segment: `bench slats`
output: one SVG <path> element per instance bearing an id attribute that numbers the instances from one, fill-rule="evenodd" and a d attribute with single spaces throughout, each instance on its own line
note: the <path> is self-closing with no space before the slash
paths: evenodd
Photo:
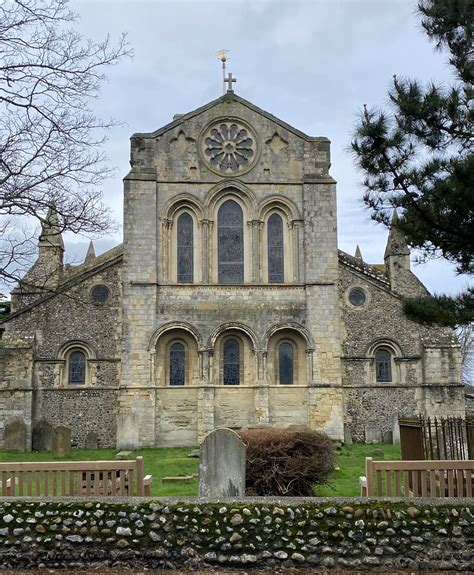
<path id="1" fill-rule="evenodd" d="M 143 458 L 138 456 L 135 460 L 99 461 L 81 461 L 39 462 L 35 463 L 25 462 L 14 462 L 0 463 L 0 493 L 2 497 L 13 495 L 43 496 L 89 496 L 126 495 L 150 496 L 152 476 L 144 476 Z"/>
<path id="2" fill-rule="evenodd" d="M 360 479 L 361 491 L 361 496 L 392 496 L 394 491 L 395 496 L 436 497 L 472 497 L 474 489 L 474 460 L 440 460 L 418 461 L 374 461 L 370 458 L 366 458 L 366 476 Z"/>

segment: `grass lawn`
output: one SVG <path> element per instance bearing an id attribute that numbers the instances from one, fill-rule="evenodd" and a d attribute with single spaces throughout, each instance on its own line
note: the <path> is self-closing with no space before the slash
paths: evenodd
<path id="1" fill-rule="evenodd" d="M 365 474 L 365 457 L 371 457 L 375 460 L 401 460 L 400 446 L 387 444 L 354 444 L 342 446 L 338 452 L 336 464 L 337 469 L 329 478 L 329 484 L 315 487 L 315 494 L 318 496 L 360 496 L 359 477 Z M 384 454 L 383 456 L 373 454 L 377 450 L 381 450 Z"/>
<path id="2" fill-rule="evenodd" d="M 175 448 L 144 449 L 132 452 L 130 457 L 143 456 L 144 460 L 145 474 L 153 475 L 152 496 L 176 496 L 197 495 L 198 489 L 198 482 L 197 477 L 188 483 L 181 482 L 171 483 L 162 483 L 161 478 L 175 476 L 189 476 L 198 473 L 198 459 L 187 457 L 193 448 L 189 447 Z M 336 464 L 339 469 L 335 471 L 329 479 L 329 484 L 317 487 L 315 494 L 319 496 L 356 496 L 360 495 L 358 479 L 365 471 L 365 457 L 371 456 L 375 459 L 381 459 L 400 460 L 400 446 L 377 444 L 354 444 L 342 447 L 339 451 Z M 56 458 L 49 453 L 36 453 L 0 452 L 0 462 L 18 461 L 88 460 L 106 460 L 115 459 L 116 449 L 88 450 L 74 449 L 67 458 Z M 373 455 L 378 448 L 384 452 L 384 456 Z"/>

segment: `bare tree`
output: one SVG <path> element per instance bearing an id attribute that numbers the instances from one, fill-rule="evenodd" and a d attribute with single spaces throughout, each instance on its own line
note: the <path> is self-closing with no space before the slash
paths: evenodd
<path id="1" fill-rule="evenodd" d="M 124 35 L 114 46 L 108 36 L 102 42 L 96 43 L 86 39 L 71 27 L 79 17 L 68 9 L 68 0 L 4 0 L 0 5 L 0 282 L 18 281 L 34 253 L 31 221 L 44 222 L 49 206 L 54 205 L 62 231 L 97 233 L 106 231 L 111 225 L 110 211 L 102 204 L 102 193 L 97 186 L 111 174 L 102 149 L 106 130 L 115 124 L 114 120 L 97 118 L 91 110 L 91 99 L 98 97 L 101 84 L 104 79 L 104 69 L 119 62 L 123 57 L 131 54 Z"/>

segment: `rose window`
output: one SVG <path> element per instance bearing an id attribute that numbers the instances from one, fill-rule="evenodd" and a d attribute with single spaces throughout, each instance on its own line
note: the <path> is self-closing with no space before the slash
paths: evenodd
<path id="1" fill-rule="evenodd" d="M 251 133 L 249 128 L 237 122 L 222 122 L 222 121 L 213 125 L 205 132 L 203 142 L 203 148 L 204 156 L 210 168 L 214 171 L 221 174 L 233 175 L 244 172 L 251 168 L 254 162 L 256 154 L 256 141 L 255 136 Z"/>

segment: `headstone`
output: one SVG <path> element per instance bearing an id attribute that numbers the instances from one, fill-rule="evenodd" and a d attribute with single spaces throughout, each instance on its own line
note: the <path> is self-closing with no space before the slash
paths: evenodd
<path id="1" fill-rule="evenodd" d="M 398 418 L 398 415 L 394 415 L 396 416 L 393 416 L 392 425 L 392 440 L 393 444 L 400 444 L 400 430 Z"/>
<path id="2" fill-rule="evenodd" d="M 85 440 L 85 449 L 98 449 L 99 445 L 98 437 L 96 433 L 91 431 L 87 433 Z"/>
<path id="3" fill-rule="evenodd" d="M 53 427 L 50 423 L 45 420 L 40 420 L 34 425 L 32 433 L 32 449 L 35 451 L 51 451 L 53 447 L 53 441 L 54 431 Z"/>
<path id="4" fill-rule="evenodd" d="M 344 443 L 347 445 L 351 445 L 353 442 L 352 436 L 351 429 L 349 425 L 345 423 L 344 426 Z"/>
<path id="5" fill-rule="evenodd" d="M 139 430 L 140 424 L 138 414 L 127 412 L 117 414 L 117 448 L 120 450 L 132 450 L 137 449 L 139 442 Z"/>
<path id="6" fill-rule="evenodd" d="M 382 438 L 380 426 L 368 425 L 365 428 L 365 435 L 366 437 L 365 442 L 368 443 L 382 443 Z"/>
<path id="7" fill-rule="evenodd" d="M 53 444 L 53 454 L 59 457 L 64 457 L 70 454 L 71 448 L 71 433 L 70 429 L 64 426 L 59 426 L 54 429 Z"/>
<path id="8" fill-rule="evenodd" d="M 229 429 L 222 428 L 210 432 L 205 438 L 201 446 L 201 450 L 199 470 L 199 496 L 218 498 L 223 497 L 242 497 L 245 493 L 246 465 L 246 446 L 236 432 Z"/>
<path id="9" fill-rule="evenodd" d="M 25 452 L 27 449 L 27 430 L 26 425 L 22 419 L 16 419 L 6 424 L 4 430 L 4 449 L 7 451 L 16 451 Z"/>
<path id="10" fill-rule="evenodd" d="M 393 434 L 392 430 L 388 430 L 384 432 L 382 438 L 384 444 L 392 444 L 393 442 Z"/>

